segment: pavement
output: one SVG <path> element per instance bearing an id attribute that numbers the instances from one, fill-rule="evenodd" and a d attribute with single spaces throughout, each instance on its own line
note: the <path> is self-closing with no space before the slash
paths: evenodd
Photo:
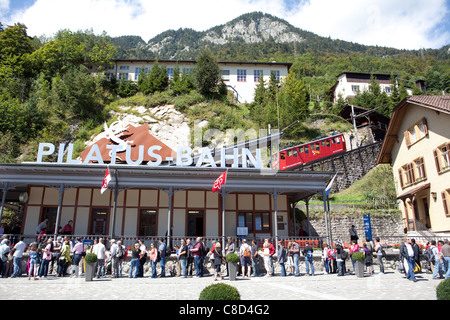
<path id="1" fill-rule="evenodd" d="M 376 273 L 370 276 L 359 278 L 351 273 L 339 278 L 336 274 L 327 274 L 319 273 L 313 276 L 302 275 L 298 277 L 290 276 L 255 277 L 247 278 L 238 277 L 236 281 L 231 281 L 227 278 L 219 281 L 214 281 L 214 277 L 209 275 L 201 278 L 191 277 L 186 278 L 170 277 L 152 279 L 147 277 L 132 279 L 127 277 L 119 278 L 112 278 L 108 276 L 88 282 L 83 277 L 77 278 L 67 277 L 59 278 L 50 274 L 46 279 L 30 280 L 25 276 L 17 278 L 0 278 L 0 300 L 123 300 L 190 301 L 197 300 L 203 288 L 214 283 L 225 283 L 236 287 L 241 295 L 241 300 L 255 301 L 296 300 L 436 300 L 436 288 L 440 281 L 432 278 L 431 274 L 423 273 L 416 274 L 417 282 L 407 280 L 404 275 L 391 269 L 384 274 Z"/>

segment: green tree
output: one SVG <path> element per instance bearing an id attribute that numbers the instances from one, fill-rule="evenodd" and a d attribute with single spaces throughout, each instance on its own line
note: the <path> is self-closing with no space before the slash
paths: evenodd
<path id="1" fill-rule="evenodd" d="M 138 90 L 144 94 L 147 95 L 163 91 L 168 87 L 168 79 L 166 67 L 159 64 L 158 61 L 155 61 L 150 72 L 146 73 L 141 72 L 138 81 Z"/>
<path id="2" fill-rule="evenodd" d="M 217 92 L 221 79 L 220 72 L 220 68 L 215 57 L 210 50 L 202 50 L 198 55 L 196 60 L 197 64 L 195 69 L 193 73 L 193 82 L 195 87 L 199 92 L 204 95 L 208 95 Z"/>

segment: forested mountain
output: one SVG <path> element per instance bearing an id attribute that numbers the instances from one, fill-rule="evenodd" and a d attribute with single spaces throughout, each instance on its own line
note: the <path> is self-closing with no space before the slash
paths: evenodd
<path id="1" fill-rule="evenodd" d="M 346 71 L 372 73 L 393 73 L 403 79 L 413 81 L 424 78 L 429 93 L 440 94 L 444 91 L 450 92 L 450 45 L 437 49 L 405 50 L 376 46 L 368 46 L 319 36 L 313 33 L 296 28 L 283 19 L 259 12 L 253 12 L 241 16 L 223 25 L 216 26 L 205 31 L 197 31 L 190 29 L 168 30 L 151 39 L 146 43 L 140 38 L 135 36 L 112 38 L 112 42 L 118 49 L 120 59 L 155 59 L 194 60 L 202 49 L 209 48 L 220 61 L 272 61 L 293 63 L 292 71 L 310 87 L 312 97 L 325 102 L 328 89 L 335 83 L 337 74 Z"/>

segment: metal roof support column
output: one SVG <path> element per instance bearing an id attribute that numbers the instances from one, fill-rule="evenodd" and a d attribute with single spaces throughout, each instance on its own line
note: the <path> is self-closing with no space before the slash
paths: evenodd
<path id="1" fill-rule="evenodd" d="M 330 238 L 329 232 L 328 215 L 327 198 L 326 190 L 324 188 L 323 192 L 324 210 L 325 217 L 326 235 L 327 243 L 329 244 L 331 243 Z"/>
<path id="2" fill-rule="evenodd" d="M 223 251 L 225 247 L 225 210 L 225 201 L 226 193 L 223 187 L 222 188 L 221 192 L 222 200 L 222 246 L 223 250 L 222 248 Z"/>
<path id="3" fill-rule="evenodd" d="M 169 188 L 168 194 L 169 198 L 168 217 L 168 224 L 167 239 L 167 243 L 166 245 L 170 247 L 171 239 L 172 236 L 171 231 L 171 227 L 172 209 L 172 198 L 174 193 L 173 188 L 171 185 Z"/>
<path id="4" fill-rule="evenodd" d="M 278 238 L 277 219 L 277 198 L 278 194 L 276 189 L 274 189 L 273 193 L 272 193 L 274 201 L 274 214 L 273 221 L 274 229 L 273 227 L 274 232 L 273 234 L 275 238 L 275 243 L 276 253 L 278 257 Z"/>
<path id="5" fill-rule="evenodd" d="M 117 204 L 117 200 L 119 192 L 118 181 L 118 174 L 116 169 L 114 174 L 115 178 L 114 197 L 113 210 L 113 214 L 112 221 L 111 232 L 110 236 L 112 240 L 113 239 L 115 235 L 115 226 L 116 216 Z"/>
<path id="6" fill-rule="evenodd" d="M 1 205 L 0 212 L 0 222 L 1 222 L 3 214 L 5 202 L 6 200 L 6 194 L 8 190 L 8 182 L 5 182 L 3 186 L 2 191 L 3 192 Z"/>
<path id="7" fill-rule="evenodd" d="M 61 216 L 62 204 L 62 198 L 64 193 L 64 189 L 65 189 L 63 184 L 61 184 L 59 188 L 59 200 L 58 204 L 56 221 L 55 226 L 54 235 L 54 239 L 56 240 L 59 230 L 59 225 Z"/>

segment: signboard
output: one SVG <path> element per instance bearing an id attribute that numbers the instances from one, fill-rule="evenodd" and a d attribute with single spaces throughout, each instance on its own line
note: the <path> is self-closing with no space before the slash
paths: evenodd
<path id="1" fill-rule="evenodd" d="M 237 227 L 237 233 L 236 231 L 237 236 L 247 236 L 248 234 L 248 227 Z"/>
<path id="2" fill-rule="evenodd" d="M 369 238 L 372 242 L 372 234 L 370 218 L 370 214 L 364 214 L 363 217 L 365 233 L 366 238 Z"/>

